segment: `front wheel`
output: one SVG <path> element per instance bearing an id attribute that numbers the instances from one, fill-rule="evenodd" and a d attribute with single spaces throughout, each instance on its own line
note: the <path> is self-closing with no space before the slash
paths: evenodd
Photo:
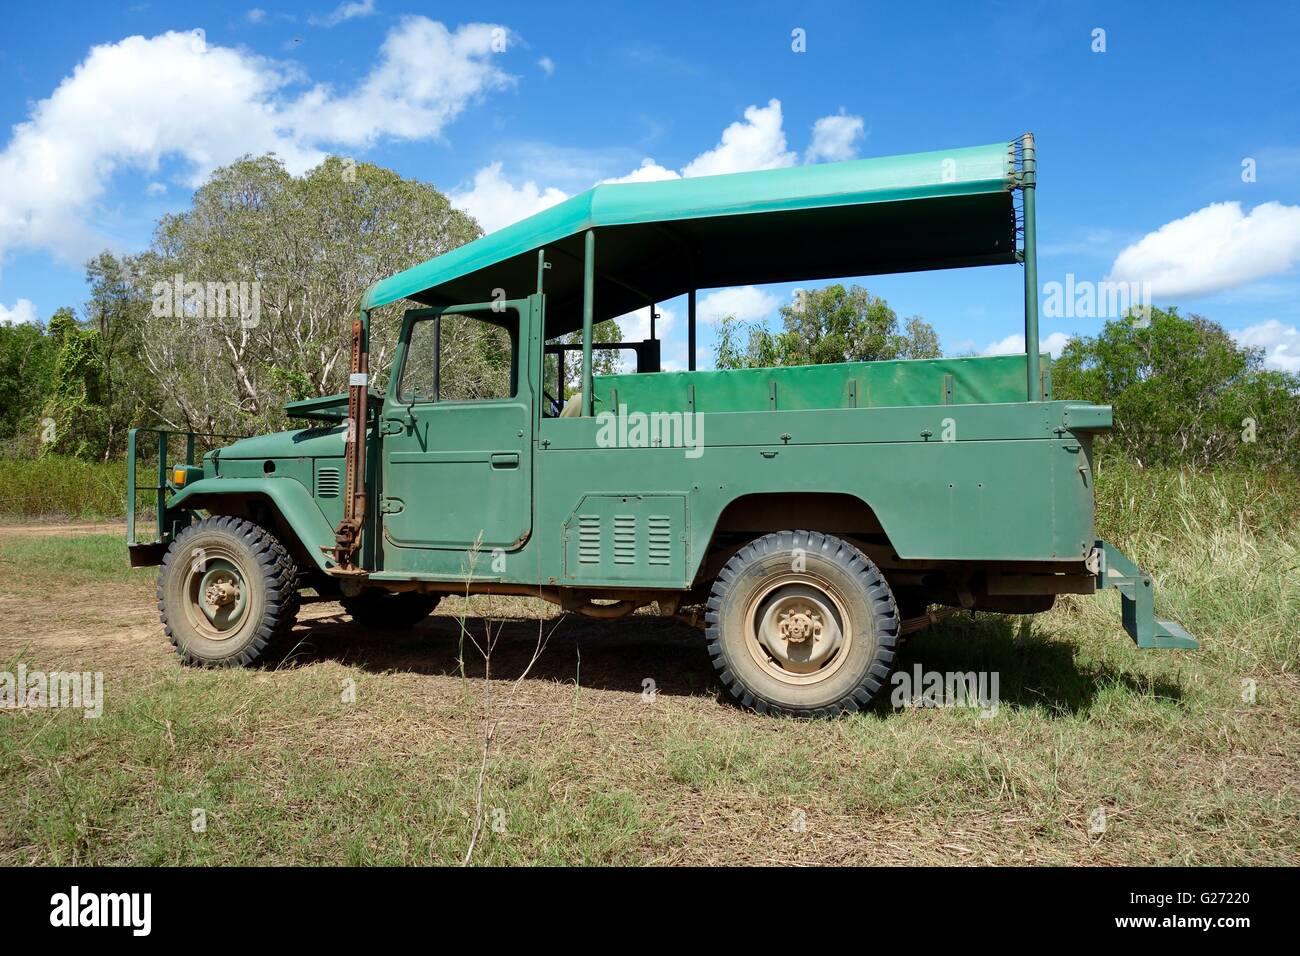
<path id="1" fill-rule="evenodd" d="M 265 657 L 272 647 L 286 638 L 293 625 L 299 605 L 296 565 L 278 539 L 264 528 L 238 517 L 209 517 L 182 530 L 165 554 L 160 571 L 157 593 L 160 618 L 170 639 L 185 663 L 210 666 L 250 665 Z"/>
<path id="2" fill-rule="evenodd" d="M 769 534 L 750 543 L 727 562 L 713 585 L 706 613 L 708 651 L 724 685 L 741 704 L 761 712 L 807 717 L 832 716 L 865 708 L 884 684 L 892 668 L 900 632 L 899 612 L 883 575 L 867 556 L 844 540 L 817 532 L 789 531 Z"/>

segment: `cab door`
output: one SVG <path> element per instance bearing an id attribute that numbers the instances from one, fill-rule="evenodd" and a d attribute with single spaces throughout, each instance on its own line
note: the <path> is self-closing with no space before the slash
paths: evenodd
<path id="1" fill-rule="evenodd" d="M 408 311 L 381 418 L 383 472 L 380 507 L 383 525 L 387 567 L 409 564 L 391 549 L 455 550 L 463 553 L 479 540 L 484 549 L 520 547 L 531 531 L 532 513 L 531 407 L 532 395 L 525 348 L 531 299 L 518 299 L 478 305 Z"/>

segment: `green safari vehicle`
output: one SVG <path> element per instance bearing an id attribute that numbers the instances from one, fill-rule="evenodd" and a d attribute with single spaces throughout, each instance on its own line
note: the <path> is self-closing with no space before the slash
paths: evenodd
<path id="1" fill-rule="evenodd" d="M 1011 142 L 911 155 L 661 182 L 603 185 L 370 287 L 353 322 L 348 392 L 287 405 L 306 428 L 237 440 L 195 458 L 200 435 L 186 434 L 184 462 L 168 462 L 169 433 L 158 432 L 157 483 L 138 484 L 134 465 L 147 440 L 139 429 L 131 435 L 129 550 L 134 565 L 161 565 L 157 595 L 165 630 L 187 664 L 254 664 L 287 638 L 304 590 L 339 601 L 359 623 L 413 627 L 449 592 L 538 595 L 571 613 L 612 620 L 649 606 L 702 627 L 720 682 L 744 705 L 763 712 L 823 716 L 861 709 L 886 685 L 901 641 L 949 608 L 1029 615 L 1050 608 L 1056 596 L 1116 587 L 1123 595 L 1123 625 L 1141 648 L 1196 648 L 1179 625 L 1155 618 L 1151 578 L 1094 532 L 1092 438 L 1113 426 L 1110 406 L 1053 400 L 1049 362 L 1039 352 L 1035 237 L 1035 149 L 1029 134 Z M 1026 354 L 719 371 L 694 369 L 697 289 L 998 264 L 1024 269 Z M 688 370 L 663 371 L 653 321 L 649 340 L 614 344 L 634 357 L 635 372 L 594 374 L 594 325 L 679 295 L 688 296 Z M 377 391 L 368 366 L 371 311 L 409 302 L 385 387 Z M 142 488 L 156 494 L 157 527 L 138 538 L 135 497 Z M 484 374 L 464 373 L 467 335 L 500 360 Z"/>

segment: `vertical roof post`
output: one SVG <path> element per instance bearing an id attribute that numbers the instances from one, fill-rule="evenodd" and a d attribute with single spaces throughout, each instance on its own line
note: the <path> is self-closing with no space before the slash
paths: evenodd
<path id="1" fill-rule="evenodd" d="M 1024 226 L 1024 248 L 1025 344 L 1027 360 L 1027 400 L 1033 402 L 1042 398 L 1039 334 L 1039 297 L 1036 254 L 1035 198 L 1036 192 L 1036 155 L 1033 133 L 1026 133 L 1022 141 L 1020 180 L 1022 190 Z"/>
<path id="2" fill-rule="evenodd" d="M 595 235 L 593 229 L 588 229 L 585 234 L 585 246 L 583 288 L 582 390 L 582 416 L 592 417 L 594 408 L 593 393 L 592 343 L 593 335 L 595 253 Z"/>

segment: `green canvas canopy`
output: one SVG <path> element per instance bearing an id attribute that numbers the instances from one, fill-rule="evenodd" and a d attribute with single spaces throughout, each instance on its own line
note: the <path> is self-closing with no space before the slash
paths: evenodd
<path id="1" fill-rule="evenodd" d="M 1015 143 L 999 144 L 771 170 L 643 183 L 605 184 L 373 285 L 362 304 L 370 310 L 405 298 L 433 306 L 485 302 L 528 295 L 538 288 L 538 249 L 546 249 L 547 338 L 582 326 L 584 232 L 596 231 L 594 318 L 597 322 L 698 289 L 1017 262 L 1017 227 L 1012 191 L 1017 185 Z"/>

